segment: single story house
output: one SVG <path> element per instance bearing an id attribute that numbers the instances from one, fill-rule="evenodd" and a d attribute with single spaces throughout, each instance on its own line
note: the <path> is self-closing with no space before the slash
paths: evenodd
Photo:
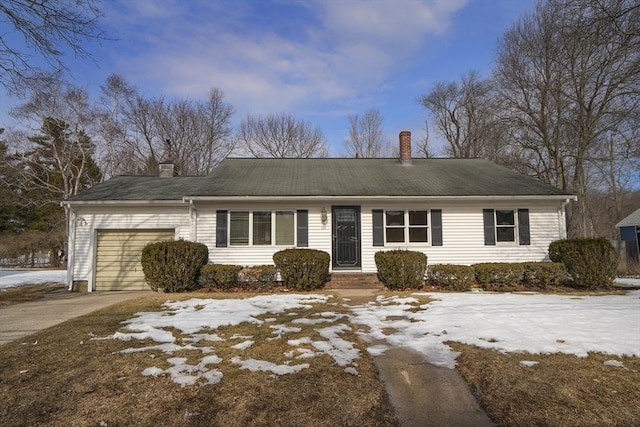
<path id="1" fill-rule="evenodd" d="M 626 252 L 627 258 L 634 261 L 640 262 L 640 208 L 639 208 L 619 222 L 616 226 L 619 229 L 621 241 L 625 242 Z"/>
<path id="2" fill-rule="evenodd" d="M 374 254 L 379 251 L 397 249 L 424 251 L 430 264 L 455 263 L 543 261 L 548 259 L 548 244 L 566 237 L 565 206 L 576 196 L 483 159 L 411 159 L 411 133 L 403 130 L 400 134 L 400 158 L 321 158 L 303 159 L 227 158 L 206 177 L 177 177 L 171 163 L 161 164 L 160 176 L 121 176 L 110 179 L 63 202 L 70 211 L 69 234 L 68 280 L 70 287 L 89 290 L 146 289 L 140 265 L 140 250 L 149 242 L 171 239 L 182 239 L 201 242 L 208 246 L 210 262 L 243 265 L 273 264 L 272 254 L 284 248 L 315 248 L 331 254 L 331 271 L 376 273 Z"/>

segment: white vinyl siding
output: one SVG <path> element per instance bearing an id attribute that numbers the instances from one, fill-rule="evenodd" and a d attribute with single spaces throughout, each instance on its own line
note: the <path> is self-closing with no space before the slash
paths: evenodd
<path id="1" fill-rule="evenodd" d="M 374 254 L 381 250 L 404 249 L 421 251 L 427 255 L 429 264 L 468 264 L 499 261 L 513 262 L 546 260 L 549 243 L 565 237 L 564 211 L 560 209 L 561 201 L 532 201 L 476 202 L 460 201 L 397 202 L 373 201 L 359 202 L 351 200 L 335 202 L 327 201 L 278 202 L 196 202 L 190 207 L 186 204 L 175 206 L 88 206 L 74 207 L 75 219 L 70 237 L 70 281 L 87 281 L 91 290 L 95 282 L 95 268 L 97 234 L 99 230 L 119 229 L 126 230 L 175 229 L 175 239 L 194 240 L 208 245 L 210 262 L 250 266 L 250 265 L 273 264 L 273 254 L 282 249 L 296 247 L 296 210 L 308 210 L 308 247 L 332 254 L 332 226 L 331 207 L 335 205 L 360 206 L 361 270 L 368 273 L 376 273 Z M 386 243 L 384 247 L 373 245 L 373 227 L 372 210 L 394 211 L 425 211 L 427 207 L 442 210 L 442 246 L 431 246 L 430 242 L 408 242 Z M 271 212 L 271 244 L 216 247 L 216 212 L 220 210 L 231 212 Z M 488 246 L 484 245 L 483 209 L 513 210 L 514 206 L 529 210 L 530 245 L 511 244 Z M 324 225 L 322 219 L 323 208 L 327 216 Z M 411 233 L 408 218 L 406 232 Z M 419 228 L 422 224 L 413 224 Z"/>
<path id="2" fill-rule="evenodd" d="M 270 202 L 257 204 L 249 203 L 231 203 L 217 204 L 210 202 L 200 202 L 196 207 L 198 219 L 198 241 L 207 244 L 209 249 L 209 260 L 213 263 L 227 263 L 246 266 L 268 264 L 273 265 L 273 254 L 283 249 L 296 247 L 296 209 L 308 209 L 308 248 L 323 250 L 331 255 L 331 218 L 330 214 L 326 225 L 322 225 L 321 214 L 323 206 L 330 213 L 331 203 L 312 203 L 298 204 Z M 273 213 L 272 220 L 272 245 L 259 245 L 215 247 L 216 219 L 216 210 L 257 212 L 255 211 L 268 211 Z"/>
<path id="3" fill-rule="evenodd" d="M 382 250 L 405 249 L 421 251 L 427 255 L 429 264 L 451 263 L 468 265 L 481 262 L 493 262 L 497 260 L 509 262 L 532 261 L 542 261 L 547 259 L 548 245 L 553 241 L 564 237 L 558 214 L 559 202 L 535 202 L 534 206 L 528 203 L 518 203 L 518 207 L 529 208 L 531 244 L 527 246 L 511 245 L 484 246 L 483 210 L 488 204 L 477 202 L 458 203 L 454 202 L 438 203 L 429 201 L 430 209 L 442 209 L 442 246 L 431 246 L 430 242 L 414 242 L 386 243 L 384 247 L 373 247 L 373 226 L 372 209 L 407 211 L 425 211 L 425 204 L 368 202 L 360 204 L 361 212 L 361 271 L 371 273 L 376 273 L 374 258 L 375 253 Z M 198 207 L 198 239 L 209 246 L 210 262 L 246 265 L 273 264 L 272 256 L 276 251 L 296 245 L 274 246 L 259 246 L 215 248 L 215 209 L 236 210 L 250 210 L 247 206 L 239 204 L 212 205 Z M 293 207 L 289 204 L 266 203 L 250 207 L 258 210 L 283 211 L 299 209 L 309 209 L 309 248 L 318 249 L 332 254 L 331 228 L 331 206 L 345 203 L 325 203 L 301 203 Z M 500 202 L 489 204 L 493 209 L 513 209 L 513 202 Z M 322 225 L 321 214 L 323 206 L 328 214 L 327 223 Z"/>
<path id="4" fill-rule="evenodd" d="M 491 246 L 484 245 L 483 209 L 489 207 L 494 209 L 513 210 L 514 202 L 494 202 L 490 203 L 472 202 L 429 202 L 429 208 L 442 209 L 442 246 L 432 246 L 427 243 L 385 243 L 385 247 L 373 246 L 373 228 L 372 209 L 393 210 L 419 210 L 424 208 L 406 203 L 389 204 L 381 203 L 365 203 L 361 204 L 362 216 L 362 272 L 376 273 L 374 258 L 376 252 L 396 249 L 417 250 L 427 254 L 429 264 L 460 264 L 469 265 L 482 262 L 494 262 L 499 261 L 510 262 L 541 261 L 548 260 L 548 246 L 552 241 L 564 238 L 564 214 L 559 213 L 560 201 L 537 201 L 533 203 L 518 202 L 518 207 L 529 209 L 530 234 L 531 238 L 530 245 L 502 244 Z"/>
<path id="5" fill-rule="evenodd" d="M 136 207 L 95 206 L 75 208 L 75 222 L 69 225 L 75 229 L 70 234 L 69 246 L 74 248 L 70 253 L 70 258 L 69 262 L 72 267 L 69 274 L 70 282 L 86 281 L 90 290 L 95 290 L 95 278 L 97 243 L 97 234 L 99 230 L 150 230 L 155 229 L 164 230 L 171 229 L 175 230 L 174 239 L 193 240 L 190 224 L 189 208 L 185 205 L 173 207 L 162 206 Z"/>

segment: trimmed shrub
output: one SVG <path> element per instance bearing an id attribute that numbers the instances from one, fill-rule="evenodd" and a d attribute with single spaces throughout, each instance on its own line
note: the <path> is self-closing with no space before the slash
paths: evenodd
<path id="1" fill-rule="evenodd" d="M 585 286 L 589 289 L 597 289 L 610 287 L 616 277 L 618 262 L 618 255 L 612 244 L 606 238 L 591 238 L 589 239 L 571 239 L 552 242 L 549 247 L 549 255 L 551 260 L 555 262 L 562 262 L 571 278 L 573 284 Z"/>
<path id="2" fill-rule="evenodd" d="M 243 269 L 239 272 L 238 279 L 240 281 L 246 283 L 272 284 L 272 283 L 276 282 L 276 276 L 277 270 L 274 265 L 260 265 L 258 266 L 248 267 Z"/>
<path id="3" fill-rule="evenodd" d="M 286 249 L 278 252 L 273 255 L 274 262 L 277 269 L 280 273 L 285 286 L 290 289 L 303 290 L 321 289 L 327 281 L 329 273 L 330 254 L 322 251 L 311 249 Z"/>
<path id="4" fill-rule="evenodd" d="M 509 292 L 517 289 L 517 283 L 522 280 L 524 273 L 524 268 L 523 264 L 517 263 L 480 263 L 472 266 L 474 268 L 476 281 L 483 289 L 488 291 Z"/>
<path id="5" fill-rule="evenodd" d="M 440 264 L 429 266 L 427 273 L 427 279 L 429 284 L 433 286 L 437 286 L 454 291 L 469 291 L 475 283 L 475 273 L 473 267 L 465 265 Z"/>
<path id="6" fill-rule="evenodd" d="M 242 266 L 223 264 L 210 264 L 202 267 L 200 275 L 200 285 L 205 288 L 222 289 L 227 290 L 233 288 L 238 282 L 239 273 L 243 268 Z"/>
<path id="7" fill-rule="evenodd" d="M 155 291 L 161 289 L 165 292 L 179 292 L 191 290 L 197 287 L 201 268 L 208 262 L 208 247 L 201 243 L 179 240 L 177 241 L 167 241 L 148 244 L 142 249 L 141 262 L 146 282 Z"/>
<path id="8" fill-rule="evenodd" d="M 405 250 L 393 250 L 391 251 L 383 251 L 375 253 L 375 261 L 379 280 L 389 288 L 394 290 L 415 289 L 421 288 L 424 284 L 424 280 L 427 263 L 427 256 L 421 252 Z"/>
<path id="9" fill-rule="evenodd" d="M 561 263 L 553 262 L 529 262 L 521 264 L 524 266 L 523 284 L 528 287 L 537 287 L 543 289 L 550 286 L 557 286 L 561 284 L 566 276 L 565 266 Z"/>

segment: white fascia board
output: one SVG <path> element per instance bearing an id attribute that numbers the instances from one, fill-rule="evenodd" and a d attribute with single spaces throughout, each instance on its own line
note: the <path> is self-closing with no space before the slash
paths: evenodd
<path id="1" fill-rule="evenodd" d="M 298 201 L 387 201 L 415 201 L 419 200 L 444 201 L 496 201 L 513 200 L 546 201 L 555 200 L 559 201 L 572 200 L 577 200 L 576 195 L 530 195 L 528 196 L 189 196 L 184 198 L 185 201 L 201 202 L 205 201 L 218 202 L 259 201 L 287 201 L 291 200 Z"/>
<path id="2" fill-rule="evenodd" d="M 135 200 L 131 201 L 127 200 L 116 200 L 94 201 L 65 201 L 61 202 L 61 205 L 65 205 L 73 207 L 82 206 L 168 206 L 166 207 L 185 206 L 186 200 L 182 200 Z"/>

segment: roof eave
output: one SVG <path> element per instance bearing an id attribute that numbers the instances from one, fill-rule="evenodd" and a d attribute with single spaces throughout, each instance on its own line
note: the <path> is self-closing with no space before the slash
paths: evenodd
<path id="1" fill-rule="evenodd" d="M 265 196 L 248 195 L 244 196 L 185 196 L 184 201 L 214 201 L 218 202 L 231 201 L 261 201 L 277 199 L 278 201 L 285 200 L 319 201 L 332 200 L 340 200 L 351 201 L 355 200 L 366 201 L 370 200 L 373 201 L 390 200 L 394 201 L 415 200 L 450 201 L 481 201 L 504 200 L 541 200 L 577 201 L 577 196 L 569 194 L 563 194 L 559 195 L 520 195 L 516 196 L 506 195 L 466 196 L 391 196 L 387 195 L 373 196 L 286 196 L 279 195 Z"/>
<path id="2" fill-rule="evenodd" d="M 61 202 L 61 205 L 76 206 L 181 206 L 185 204 L 185 199 L 178 199 L 176 200 L 69 200 Z"/>

